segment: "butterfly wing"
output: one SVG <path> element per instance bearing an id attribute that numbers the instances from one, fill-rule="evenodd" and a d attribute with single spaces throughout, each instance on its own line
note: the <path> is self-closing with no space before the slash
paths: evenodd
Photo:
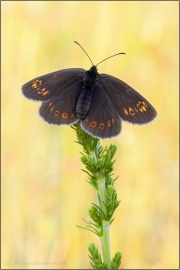
<path id="1" fill-rule="evenodd" d="M 46 121 L 50 124 L 59 125 L 64 124 L 66 125 L 70 125 L 78 121 L 78 119 L 76 113 L 76 106 L 78 97 L 83 86 L 83 81 L 77 81 L 72 84 L 64 89 L 60 91 L 49 100 L 48 101 L 44 101 L 41 106 L 39 112 L 43 119 Z"/>
<path id="2" fill-rule="evenodd" d="M 80 80 L 83 80 L 84 75 L 86 70 L 77 68 L 72 68 L 70 69 L 66 69 L 54 72 L 44 75 L 38 77 L 33 79 L 26 83 L 22 86 L 22 91 L 25 96 L 26 97 L 34 100 L 41 101 L 48 100 L 55 95 L 60 91 L 62 91 L 69 86 Z"/>
<path id="3" fill-rule="evenodd" d="M 151 121 L 156 117 L 157 113 L 156 111 L 150 103 L 142 96 L 136 91 L 128 85 L 122 81 L 112 76 L 106 74 L 102 74 L 101 73 L 99 82 L 98 82 L 101 87 L 107 94 L 110 100 L 111 100 L 122 120 L 127 121 L 133 124 L 143 124 L 147 123 Z"/>
<path id="4" fill-rule="evenodd" d="M 104 138 L 110 138 L 116 136 L 120 133 L 121 129 L 121 119 L 118 114 L 110 99 L 108 97 L 105 91 L 103 91 L 102 86 L 97 83 L 94 87 L 94 96 L 91 105 L 90 109 L 86 116 L 81 122 L 81 128 L 95 137 L 106 139 Z"/>
<path id="5" fill-rule="evenodd" d="M 75 69 L 68 69 L 62 70 L 45 75 L 36 78 L 28 82 L 22 86 L 23 93 L 26 97 L 34 100 L 38 100 L 43 101 L 39 111 L 44 120 L 51 124 L 59 125 L 64 124 L 70 125 L 78 121 L 76 114 L 76 105 L 79 94 L 83 86 L 83 81 L 85 70 L 81 69 L 73 68 Z"/>

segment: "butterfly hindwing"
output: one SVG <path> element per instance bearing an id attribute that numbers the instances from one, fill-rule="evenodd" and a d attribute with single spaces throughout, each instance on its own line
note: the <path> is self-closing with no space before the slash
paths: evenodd
<path id="1" fill-rule="evenodd" d="M 31 80 L 22 86 L 22 91 L 25 96 L 30 99 L 42 101 L 48 100 L 61 91 L 62 91 L 67 88 L 67 87 L 80 80 L 80 81 L 83 80 L 84 74 L 85 74 L 85 70 L 77 68 L 73 68 L 69 69 L 66 69 L 54 72 L 44 75 L 38 77 L 32 80 Z"/>
<path id="2" fill-rule="evenodd" d="M 42 117 L 46 121 L 50 124 L 61 125 L 61 124 L 70 125 L 78 121 L 78 119 L 76 113 L 76 106 L 77 100 L 83 85 L 83 81 L 77 81 L 67 87 L 62 89 L 62 90 L 57 92 L 57 94 L 47 101 L 44 101 L 41 106 L 39 112 Z"/>
<path id="3" fill-rule="evenodd" d="M 94 86 L 94 96 L 91 105 L 90 109 L 86 116 L 81 122 L 81 126 L 85 131 L 89 133 L 95 137 L 102 138 L 110 138 L 116 136 L 120 133 L 121 129 L 121 118 L 120 118 L 111 101 L 103 90 L 101 86 L 100 87 L 98 83 Z"/>
<path id="4" fill-rule="evenodd" d="M 100 79 L 98 83 L 107 94 L 109 98 L 112 102 L 116 109 L 122 119 L 122 120 L 127 121 L 133 124 L 143 124 L 147 123 L 151 121 L 155 118 L 157 114 L 156 111 L 150 103 L 142 96 L 136 91 L 128 85 L 122 81 L 112 76 L 105 74 L 101 74 Z"/>

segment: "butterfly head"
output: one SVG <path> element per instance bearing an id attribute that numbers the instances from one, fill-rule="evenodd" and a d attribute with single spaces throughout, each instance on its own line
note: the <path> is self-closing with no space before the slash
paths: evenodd
<path id="1" fill-rule="evenodd" d="M 95 83 L 99 78 L 99 73 L 97 71 L 97 67 L 93 65 L 87 72 L 86 70 L 86 78 L 85 80 L 87 85 L 94 85 Z"/>

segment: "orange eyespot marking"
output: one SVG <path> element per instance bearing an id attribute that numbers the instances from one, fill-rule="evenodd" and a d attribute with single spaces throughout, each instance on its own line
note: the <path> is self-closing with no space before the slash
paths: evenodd
<path id="1" fill-rule="evenodd" d="M 47 90 L 41 94 L 44 96 L 46 96 L 49 92 L 49 90 Z"/>
<path id="2" fill-rule="evenodd" d="M 115 122 L 114 118 L 111 118 L 113 119 L 111 120 L 113 125 Z"/>
<path id="3" fill-rule="evenodd" d="M 87 117 L 84 121 L 87 123 L 89 120 Z"/>
<path id="4" fill-rule="evenodd" d="M 74 119 L 74 114 L 71 114 L 71 119 Z"/>
<path id="5" fill-rule="evenodd" d="M 107 122 L 107 126 L 110 127 L 111 125 L 111 120 L 108 120 Z"/>
<path id="6" fill-rule="evenodd" d="M 138 109 L 141 109 L 142 105 L 142 103 L 143 102 L 139 101 L 138 102 L 136 105 Z"/>
<path id="7" fill-rule="evenodd" d="M 129 108 L 129 112 L 131 115 L 135 115 L 135 114 L 134 110 L 130 107 Z"/>
<path id="8" fill-rule="evenodd" d="M 50 109 L 50 111 L 53 111 L 55 107 L 55 105 L 52 105 Z"/>
<path id="9" fill-rule="evenodd" d="M 147 108 L 147 104 L 143 101 L 142 102 L 143 106 Z"/>
<path id="10" fill-rule="evenodd" d="M 35 80 L 31 86 L 33 87 L 31 88 L 36 88 L 42 84 L 42 80 Z"/>
<path id="11" fill-rule="evenodd" d="M 46 88 L 43 88 L 39 90 L 37 88 L 38 92 L 37 92 L 38 94 L 42 94 L 44 96 L 48 94 L 49 90 L 46 90 Z M 46 90 L 46 91 L 45 91 Z"/>
<path id="12" fill-rule="evenodd" d="M 127 116 L 129 114 L 127 110 L 124 108 L 124 112 Z"/>
<path id="13" fill-rule="evenodd" d="M 63 119 L 67 119 L 68 117 L 68 113 L 64 112 L 63 111 L 62 116 Z"/>
<path id="14" fill-rule="evenodd" d="M 48 106 L 51 107 L 53 104 L 53 102 L 50 102 Z"/>
<path id="15" fill-rule="evenodd" d="M 96 127 L 97 123 L 96 121 L 92 121 L 90 124 L 90 125 L 92 128 Z"/>
<path id="16" fill-rule="evenodd" d="M 41 90 L 37 90 L 39 91 L 36 93 L 41 94 L 43 93 L 43 89 L 39 89 Z"/>
<path id="17" fill-rule="evenodd" d="M 105 127 L 105 124 L 104 123 L 100 123 L 99 126 L 102 131 Z"/>
<path id="18" fill-rule="evenodd" d="M 55 110 L 54 115 L 56 118 L 59 114 L 59 110 Z"/>
<path id="19" fill-rule="evenodd" d="M 136 103 L 138 110 L 139 108 L 140 112 L 143 112 L 147 110 L 146 107 L 147 109 L 147 104 L 143 101 L 138 101 L 137 105 Z"/>

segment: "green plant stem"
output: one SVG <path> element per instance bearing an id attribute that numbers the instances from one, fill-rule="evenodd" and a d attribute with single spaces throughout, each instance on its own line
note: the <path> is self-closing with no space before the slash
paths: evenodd
<path id="1" fill-rule="evenodd" d="M 81 152 L 81 161 L 85 166 L 85 170 L 82 170 L 88 175 L 87 182 L 94 187 L 97 193 L 98 204 L 93 203 L 88 210 L 89 217 L 91 218 L 91 221 L 86 221 L 86 227 L 77 226 L 86 229 L 96 234 L 100 239 L 102 250 L 102 257 L 94 243 L 91 243 L 88 247 L 89 255 L 93 269 L 119 269 L 121 262 L 122 252 L 117 251 L 113 258 L 111 258 L 110 253 L 110 226 L 113 220 L 113 213 L 120 203 L 117 199 L 117 194 L 114 185 L 114 181 L 118 178 L 113 178 L 113 166 L 115 161 L 114 157 L 116 150 L 116 145 L 111 145 L 108 147 L 101 147 L 99 139 L 93 137 L 87 133 L 82 130 L 79 124 L 75 124 L 73 127 L 77 135 L 77 141 L 83 148 L 83 152 Z"/>
<path id="2" fill-rule="evenodd" d="M 98 180 L 97 182 L 98 186 L 98 190 L 100 202 L 99 201 L 100 206 L 104 213 L 106 213 L 106 209 L 105 205 L 106 201 L 106 190 L 105 183 L 105 179 L 101 179 L 103 180 Z"/>
<path id="3" fill-rule="evenodd" d="M 111 269 L 111 264 L 110 247 L 110 233 L 109 235 L 110 222 L 108 221 L 103 221 L 103 236 L 101 237 L 101 241 L 103 256 L 104 261 L 108 268 L 109 269 Z"/>
<path id="4" fill-rule="evenodd" d="M 104 262 L 107 265 L 108 269 L 111 269 L 111 264 L 110 247 L 110 229 L 109 231 L 110 226 L 110 222 L 105 220 L 102 223 L 103 230 L 103 234 L 102 237 L 100 237 L 102 249 L 103 256 Z M 106 203 L 106 194 L 105 179 L 103 180 L 97 181 L 98 185 L 98 190 L 100 201 L 101 199 L 100 206 L 104 213 L 105 211 L 106 213 L 106 208 L 104 203 Z"/>

